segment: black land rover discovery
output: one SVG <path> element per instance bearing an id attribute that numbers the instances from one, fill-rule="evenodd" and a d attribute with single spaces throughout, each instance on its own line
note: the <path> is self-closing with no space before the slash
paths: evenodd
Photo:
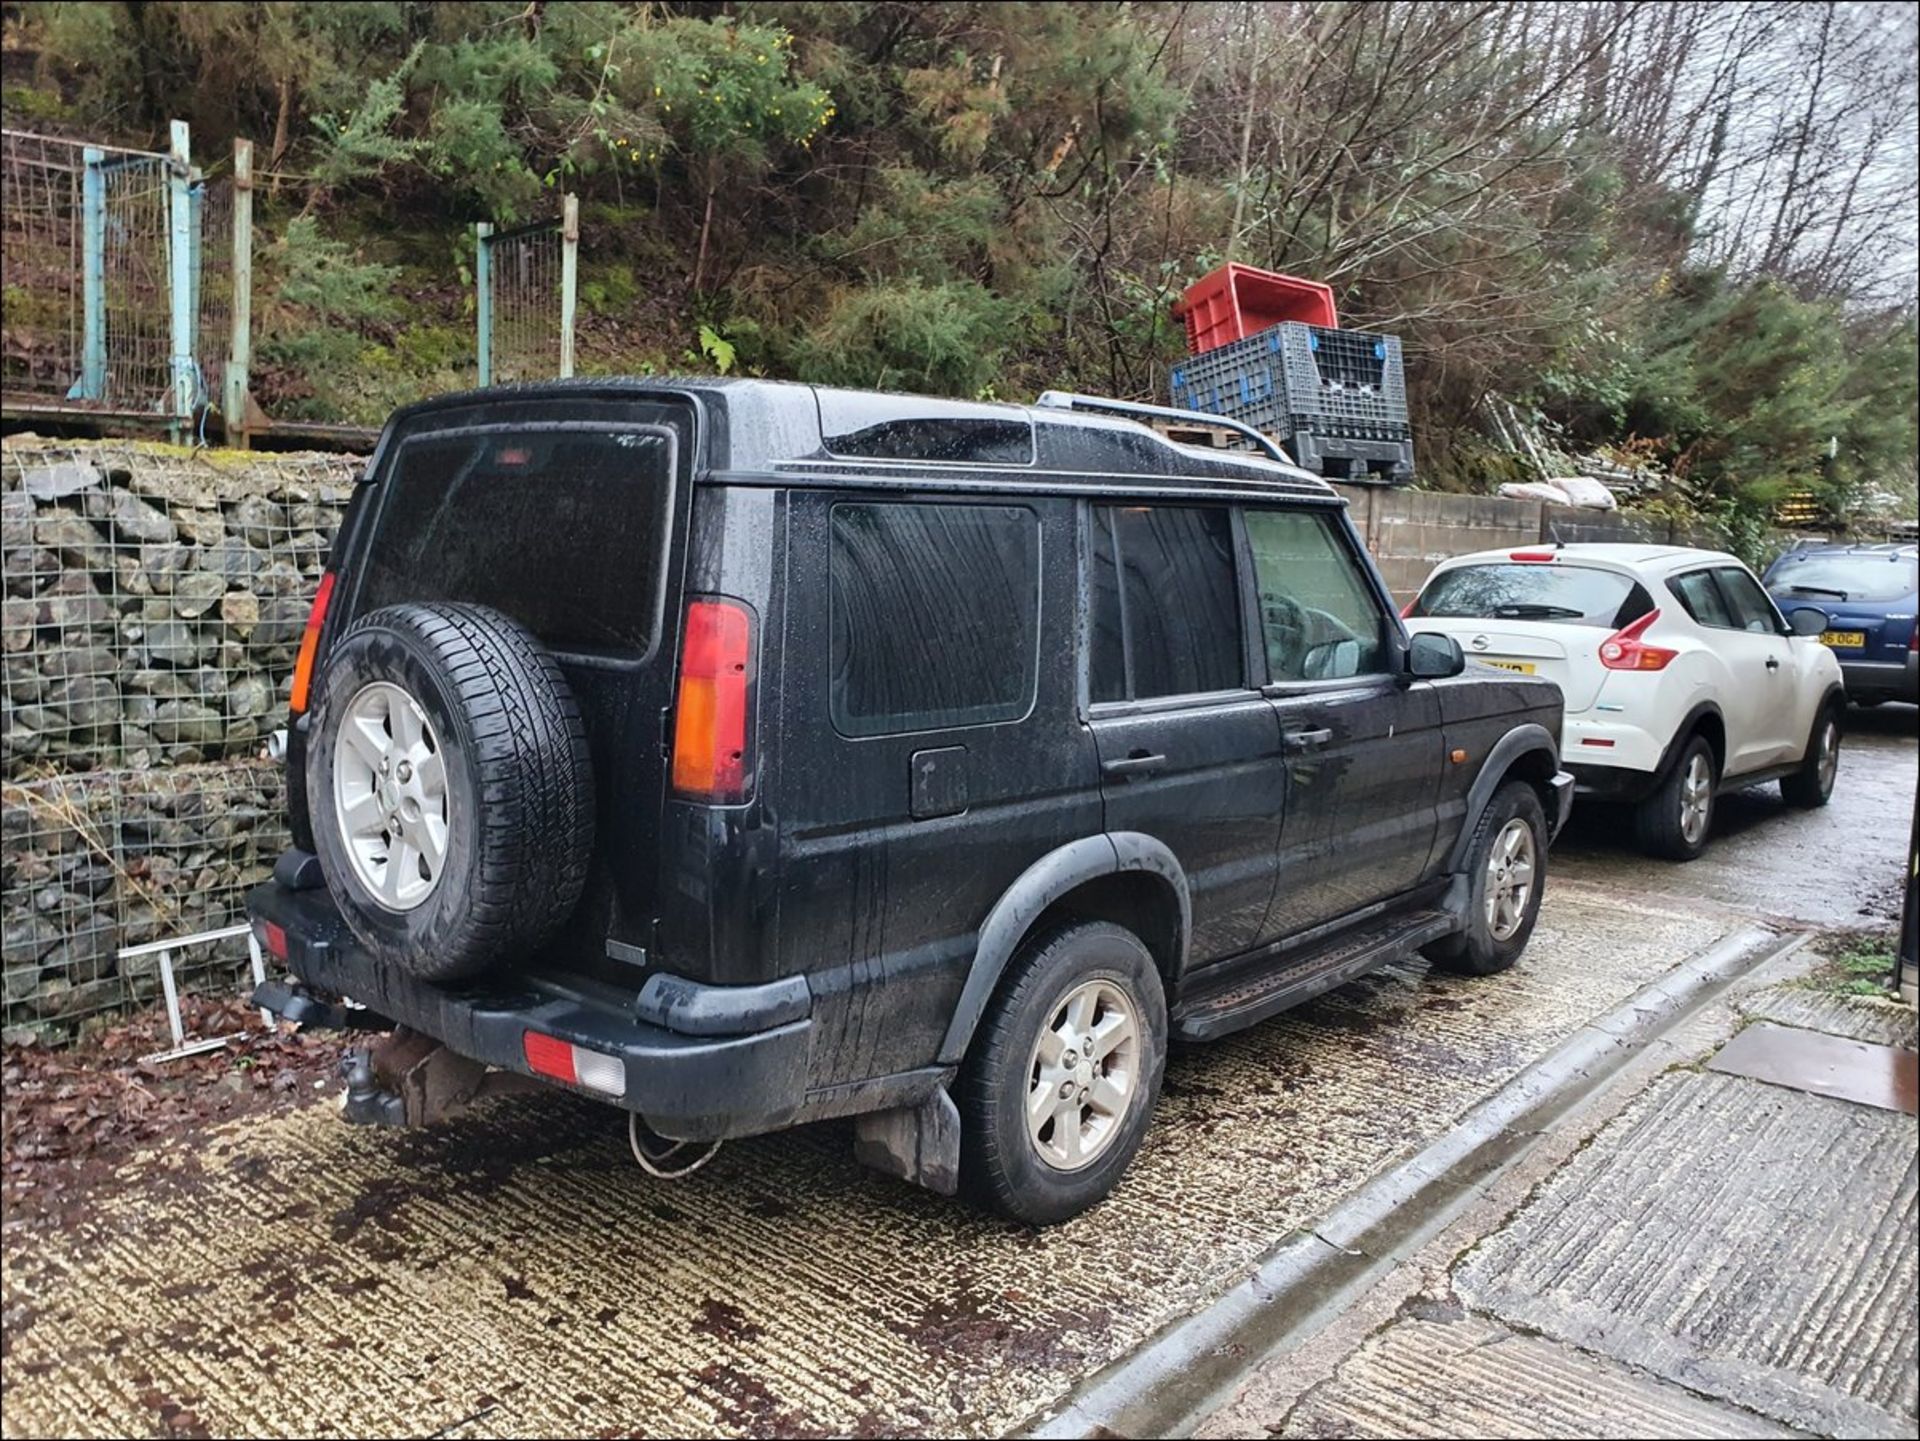
<path id="1" fill-rule="evenodd" d="M 1334 491 L 1281 459 L 1177 445 L 1107 402 L 1050 396 L 1029 409 L 746 381 L 589 381 L 453 396 L 396 413 L 350 506 L 300 650 L 288 753 L 294 848 L 248 900 L 257 935 L 290 972 L 260 996 L 289 1020 L 390 1032 L 351 1068 L 350 1116 L 413 1123 L 537 1077 L 625 1107 L 642 1162 L 818 1118 L 852 1115 L 863 1160 L 1039 1224 L 1077 1214 L 1115 1186 L 1148 1128 L 1170 1039 L 1204 1040 L 1244 1027 L 1413 950 L 1456 972 L 1500 972 L 1527 943 L 1572 785 L 1557 765 L 1561 696 L 1549 682 L 1473 668 L 1449 638 L 1407 636 Z"/>

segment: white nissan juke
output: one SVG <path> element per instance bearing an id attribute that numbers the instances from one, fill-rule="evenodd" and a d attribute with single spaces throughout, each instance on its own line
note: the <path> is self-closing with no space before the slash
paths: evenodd
<path id="1" fill-rule="evenodd" d="M 1404 613 L 1408 630 L 1452 634 L 1472 661 L 1552 678 L 1565 695 L 1562 758 L 1585 795 L 1632 804 L 1640 844 L 1653 855 L 1691 861 L 1709 844 L 1716 795 L 1776 778 L 1788 803 L 1809 808 L 1826 804 L 1836 776 L 1845 698 L 1837 660 L 1818 638 L 1827 627 L 1826 613 L 1810 603 L 1784 617 L 1751 572 L 1731 554 L 1670 546 L 1614 544 L 1571 544 L 1474 553 L 1442 562 Z"/>

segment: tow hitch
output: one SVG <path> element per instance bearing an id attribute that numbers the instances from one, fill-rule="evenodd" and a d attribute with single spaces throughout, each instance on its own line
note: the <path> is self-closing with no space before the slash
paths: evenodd
<path id="1" fill-rule="evenodd" d="M 350 1123 L 403 1127 L 425 1126 L 451 1119 L 481 1101 L 502 1095 L 547 1089 L 543 1083 L 531 1077 L 491 1068 L 453 1052 L 431 1037 L 400 1026 L 370 1047 L 354 1048 L 341 1059 L 341 1071 L 346 1083 L 341 1112 Z"/>

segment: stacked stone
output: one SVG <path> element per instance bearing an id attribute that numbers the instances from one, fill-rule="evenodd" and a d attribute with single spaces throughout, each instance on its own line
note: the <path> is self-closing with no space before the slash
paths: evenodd
<path id="1" fill-rule="evenodd" d="M 353 456 L 214 453 L 130 441 L 70 442 L 23 436 L 0 443 L 0 761 L 6 774 L 4 872 L 0 886 L 6 1024 L 67 1027 L 77 1018 L 144 999 L 153 986 L 150 961 L 122 976 L 113 958 L 118 948 L 236 922 L 239 893 L 265 873 L 285 843 L 282 776 L 261 758 L 268 733 L 284 723 L 293 660 L 315 586 L 360 465 Z"/>

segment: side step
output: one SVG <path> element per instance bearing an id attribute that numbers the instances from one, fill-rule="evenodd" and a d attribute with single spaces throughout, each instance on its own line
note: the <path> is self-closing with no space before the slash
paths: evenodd
<path id="1" fill-rule="evenodd" d="M 1457 930 L 1455 917 L 1443 911 L 1425 910 L 1402 914 L 1336 938 L 1325 948 L 1299 957 L 1268 962 L 1269 968 L 1231 980 L 1216 989 L 1201 989 L 1178 1004 L 1171 1018 L 1172 1036 L 1185 1041 L 1206 1041 L 1240 1030 L 1306 1001 L 1323 992 L 1414 952 L 1418 947 Z"/>

